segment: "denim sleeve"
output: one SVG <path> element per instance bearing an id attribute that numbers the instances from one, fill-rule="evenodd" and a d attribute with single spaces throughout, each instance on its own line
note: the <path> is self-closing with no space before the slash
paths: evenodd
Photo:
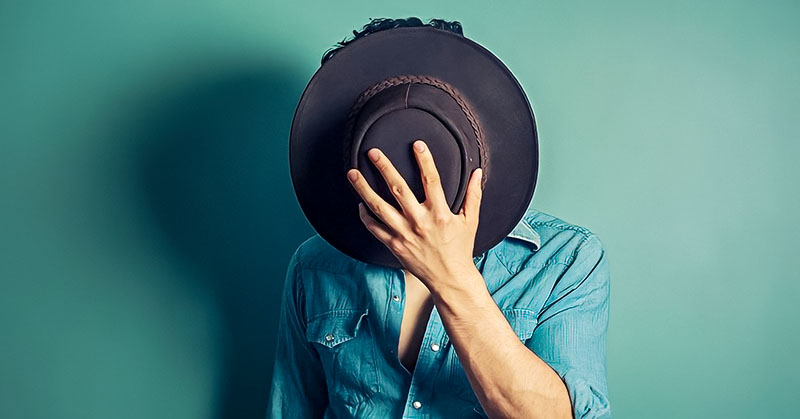
<path id="1" fill-rule="evenodd" d="M 607 387 L 606 348 L 609 310 L 610 276 L 607 259 L 601 242 L 595 235 L 591 235 L 578 246 L 572 260 L 555 283 L 552 292 L 539 316 L 539 321 L 532 337 L 528 342 L 530 348 L 556 371 L 566 385 L 571 401 L 574 418 L 611 418 Z"/>
<path id="2" fill-rule="evenodd" d="M 267 411 L 267 418 L 283 418 L 287 417 L 300 418 L 322 418 L 328 403 L 327 391 L 324 374 L 318 354 L 305 337 L 306 322 L 303 308 L 304 297 L 298 262 L 299 248 L 291 258 L 283 288 L 272 382 Z"/>

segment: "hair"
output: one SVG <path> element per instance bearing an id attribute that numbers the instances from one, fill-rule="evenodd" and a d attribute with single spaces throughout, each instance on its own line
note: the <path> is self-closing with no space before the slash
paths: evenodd
<path id="1" fill-rule="evenodd" d="M 364 25 L 360 31 L 353 30 L 354 37 L 349 40 L 344 39 L 336 44 L 324 54 L 321 60 L 321 65 L 323 65 L 339 51 L 351 42 L 373 33 L 388 29 L 403 27 L 409 27 L 430 26 L 435 28 L 449 31 L 457 34 L 463 36 L 463 28 L 460 22 L 456 21 L 448 21 L 441 19 L 430 19 L 428 23 L 425 23 L 417 17 L 410 17 L 403 19 L 377 18 L 370 18 L 370 22 Z"/>

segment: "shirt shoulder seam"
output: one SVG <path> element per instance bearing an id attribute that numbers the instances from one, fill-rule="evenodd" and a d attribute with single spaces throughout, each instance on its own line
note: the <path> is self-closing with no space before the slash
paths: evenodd
<path id="1" fill-rule="evenodd" d="M 548 221 L 533 221 L 532 219 L 531 224 L 539 226 L 549 227 L 564 231 L 569 230 L 574 231 L 580 234 L 581 238 L 580 242 L 574 248 L 567 260 L 563 261 L 556 261 L 553 263 L 558 263 L 568 267 L 571 264 L 577 256 L 577 254 L 587 241 L 594 237 L 598 237 L 595 233 L 585 227 L 561 221 L 552 220 Z"/>

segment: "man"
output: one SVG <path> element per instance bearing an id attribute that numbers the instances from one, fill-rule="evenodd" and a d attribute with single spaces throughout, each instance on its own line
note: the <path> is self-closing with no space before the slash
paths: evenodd
<path id="1" fill-rule="evenodd" d="M 534 209 L 528 209 L 513 230 L 501 241 L 479 256 L 472 257 L 483 196 L 481 167 L 471 172 L 462 205 L 457 213 L 451 212 L 432 151 L 424 139 L 413 141 L 413 154 L 418 166 L 425 197 L 421 203 L 408 183 L 381 148 L 372 147 L 367 154 L 400 208 L 386 201 L 367 181 L 361 169 L 348 170 L 349 184 L 363 201 L 357 209 L 363 226 L 403 264 L 401 270 L 359 261 L 336 249 L 318 234 L 303 242 L 291 258 L 284 288 L 273 381 L 269 404 L 268 417 L 460 417 L 589 418 L 610 417 L 606 378 L 606 341 L 609 301 L 609 269 L 602 243 L 590 230 Z M 378 19 L 365 26 L 356 38 L 395 27 L 424 25 L 418 18 L 403 20 Z M 433 20 L 428 25 L 462 34 L 459 22 Z M 323 64 L 337 51 L 326 53 Z"/>

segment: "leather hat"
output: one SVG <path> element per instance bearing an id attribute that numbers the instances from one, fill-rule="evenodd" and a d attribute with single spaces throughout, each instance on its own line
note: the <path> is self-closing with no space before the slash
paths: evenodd
<path id="1" fill-rule="evenodd" d="M 300 98 L 291 126 L 289 156 L 292 183 L 300 206 L 309 223 L 324 240 L 343 253 L 359 261 L 397 268 L 403 266 L 386 246 L 369 232 L 359 218 L 357 204 L 362 200 L 347 179 L 346 172 L 353 167 L 359 169 L 373 189 L 386 201 L 402 212 L 380 173 L 367 156 L 368 150 L 376 146 L 387 156 L 406 181 L 420 202 L 426 199 L 412 145 L 418 138 L 426 142 L 438 169 L 446 199 L 453 213 L 460 212 L 470 174 L 478 167 L 483 168 L 481 209 L 473 256 L 480 255 L 500 242 L 523 217 L 532 199 L 538 172 L 538 141 L 534 114 L 522 87 L 504 63 L 485 48 L 462 35 L 428 26 L 385 29 L 352 41 L 329 59 L 315 72 Z"/>

